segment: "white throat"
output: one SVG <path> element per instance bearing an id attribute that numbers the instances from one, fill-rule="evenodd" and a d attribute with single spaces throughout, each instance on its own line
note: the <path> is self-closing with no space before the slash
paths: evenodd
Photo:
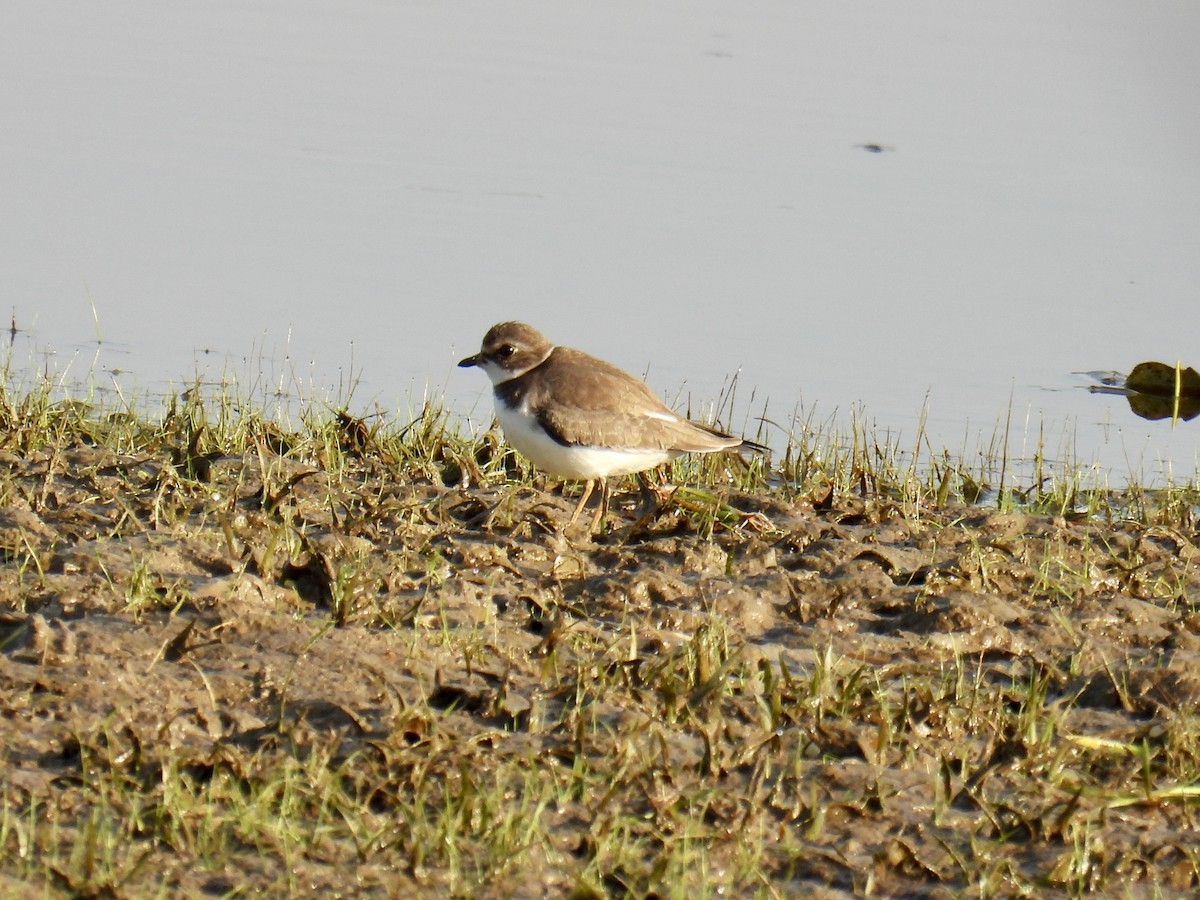
<path id="1" fill-rule="evenodd" d="M 477 365 L 486 373 L 493 385 L 498 385 L 519 377 L 541 364 L 546 360 L 555 347 L 551 346 L 542 357 L 526 366 L 516 369 L 507 369 L 491 360 L 485 360 Z"/>

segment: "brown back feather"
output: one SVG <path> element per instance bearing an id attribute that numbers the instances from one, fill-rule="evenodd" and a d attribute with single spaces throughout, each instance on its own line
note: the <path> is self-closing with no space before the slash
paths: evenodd
<path id="1" fill-rule="evenodd" d="M 743 439 L 685 420 L 660 401 L 645 383 L 605 361 L 569 347 L 556 347 L 546 360 L 531 372 L 498 386 L 497 392 L 512 398 L 524 393 L 530 410 L 549 433 L 561 443 L 668 450 L 682 452 L 709 452 L 740 447 Z M 537 380 L 529 380 L 533 372 L 538 372 Z M 570 380 L 569 392 L 564 386 Z"/>

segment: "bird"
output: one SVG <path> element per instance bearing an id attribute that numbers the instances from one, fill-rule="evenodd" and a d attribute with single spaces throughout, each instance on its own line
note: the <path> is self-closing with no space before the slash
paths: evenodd
<path id="1" fill-rule="evenodd" d="M 555 345 L 534 327 L 515 320 L 494 324 L 483 337 L 480 351 L 459 361 L 459 367 L 480 367 L 493 384 L 496 417 L 509 443 L 538 468 L 556 477 L 585 481 L 583 492 L 566 528 L 572 528 L 598 483 L 600 496 L 589 531 L 595 534 L 608 509 L 608 477 L 644 472 L 682 454 L 748 450 L 765 453 L 765 446 L 686 419 L 665 405 L 642 380 L 601 359 L 574 348 Z"/>

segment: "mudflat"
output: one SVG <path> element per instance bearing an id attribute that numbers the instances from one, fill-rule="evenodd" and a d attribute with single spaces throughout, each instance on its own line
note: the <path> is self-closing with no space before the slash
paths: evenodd
<path id="1" fill-rule="evenodd" d="M 386 436 L 345 415 L 295 435 L 262 422 L 228 425 L 193 404 L 150 424 L 9 400 L 0 461 L 0 890 L 7 896 L 745 896 L 1187 896 L 1200 889 L 1200 556 L 1194 490 L 1122 495 L 1091 511 L 1035 503 L 990 508 L 863 479 L 733 481 L 716 463 L 696 471 L 704 490 L 681 491 L 638 531 L 619 502 L 605 534 L 561 533 L 578 489 L 526 473 L 491 436 L 457 439 L 430 421 Z"/>

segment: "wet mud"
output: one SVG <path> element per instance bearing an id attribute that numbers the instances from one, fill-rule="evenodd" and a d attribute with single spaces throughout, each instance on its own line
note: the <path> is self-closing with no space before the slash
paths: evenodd
<path id="1" fill-rule="evenodd" d="M 778 896 L 1079 894 L 1093 889 L 1116 896 L 1185 896 L 1200 888 L 1200 549 L 1194 528 L 1115 517 L 1082 519 L 954 505 L 926 509 L 883 497 L 813 497 L 781 487 L 750 493 L 719 489 L 720 510 L 670 505 L 631 535 L 632 503 L 618 503 L 607 534 L 559 533 L 575 502 L 556 482 L 447 484 L 366 455 L 329 468 L 260 451 L 206 459 L 201 473 L 167 448 L 132 454 L 76 443 L 0 457 L 5 490 L 0 511 L 0 782 L 7 812 L 0 826 L 0 889 L 11 895 L 187 896 L 272 895 L 660 896 L 725 892 Z"/>

